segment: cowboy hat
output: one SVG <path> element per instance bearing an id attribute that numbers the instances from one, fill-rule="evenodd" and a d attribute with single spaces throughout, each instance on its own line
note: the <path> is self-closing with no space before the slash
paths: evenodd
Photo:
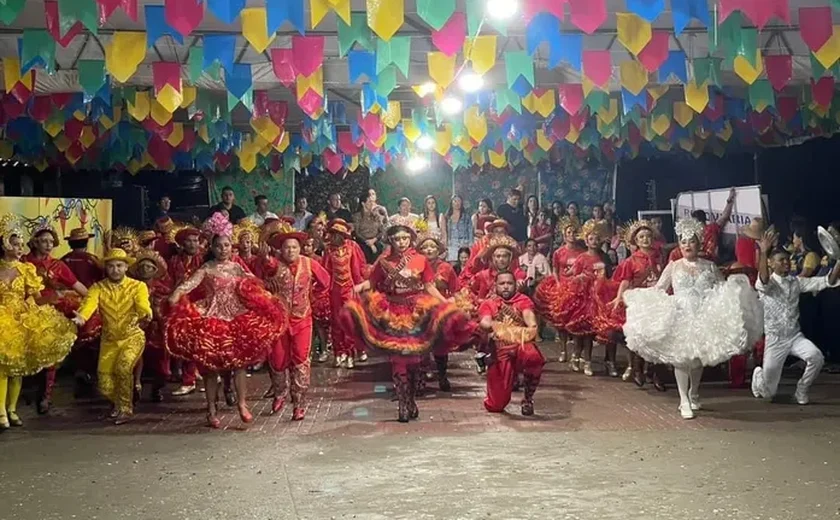
<path id="1" fill-rule="evenodd" d="M 152 262 L 155 266 L 157 270 L 155 277 L 158 278 L 166 276 L 167 270 L 167 264 L 160 254 L 151 250 L 143 250 L 135 255 L 133 269 L 136 269 L 143 261 Z"/>
<path id="2" fill-rule="evenodd" d="M 506 234 L 511 234 L 511 226 L 506 220 L 502 219 L 496 219 L 491 222 L 485 225 L 485 232 L 489 234 L 496 228 L 504 228 Z"/>
<path id="3" fill-rule="evenodd" d="M 188 237 L 193 236 L 199 237 L 202 233 L 196 228 L 191 226 L 187 226 L 177 231 L 174 237 L 174 242 L 183 248 L 183 243 Z"/>
<path id="4" fill-rule="evenodd" d="M 352 235 L 350 225 L 343 219 L 339 218 L 335 218 L 328 222 L 327 227 L 327 233 L 333 233 L 342 235 L 349 239 Z"/>
<path id="5" fill-rule="evenodd" d="M 106 264 L 110 262 L 117 261 L 123 262 L 130 266 L 135 263 L 135 259 L 129 256 L 123 249 L 117 248 L 112 248 L 102 260 L 102 264 Z"/>
<path id="6" fill-rule="evenodd" d="M 518 243 L 512 238 L 508 236 L 498 236 L 492 238 L 483 253 L 484 258 L 489 261 L 497 249 L 504 248 L 509 250 L 513 256 L 518 253 Z"/>
<path id="7" fill-rule="evenodd" d="M 755 240 L 761 240 L 766 232 L 766 227 L 763 219 L 759 217 L 751 220 L 749 224 L 740 228 L 739 230 L 739 234 L 746 236 Z"/>
<path id="8" fill-rule="evenodd" d="M 157 239 L 158 237 L 156 232 L 152 230 L 145 230 L 138 232 L 137 237 L 138 241 L 141 245 L 143 244 L 147 244 L 152 241 Z"/>
<path id="9" fill-rule="evenodd" d="M 280 249 L 286 240 L 293 239 L 297 240 L 301 246 L 302 246 L 309 237 L 308 233 L 293 231 L 289 231 L 287 232 L 282 232 L 274 233 L 268 240 L 268 244 L 275 249 Z"/>
<path id="10" fill-rule="evenodd" d="M 82 227 L 71 230 L 69 235 L 64 240 L 71 241 L 76 241 L 87 240 L 94 237 L 95 235 L 89 233 Z"/>

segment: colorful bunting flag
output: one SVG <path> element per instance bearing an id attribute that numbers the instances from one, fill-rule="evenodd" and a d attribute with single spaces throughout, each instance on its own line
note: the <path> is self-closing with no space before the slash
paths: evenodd
<path id="1" fill-rule="evenodd" d="M 445 89 L 451 84 L 455 76 L 455 66 L 456 56 L 447 56 L 441 52 L 430 52 L 427 54 L 428 62 L 428 69 L 430 78 L 434 81 L 441 87 Z"/>
<path id="2" fill-rule="evenodd" d="M 259 7 L 250 7 L 242 10 L 240 14 L 241 18 L 243 36 L 251 45 L 257 53 L 261 53 L 265 51 L 274 40 L 275 36 L 273 32 L 268 33 L 268 22 L 266 9 Z"/>
<path id="3" fill-rule="evenodd" d="M 323 19 L 328 11 L 332 10 L 347 24 L 351 24 L 351 5 L 350 0 L 310 0 L 311 18 L 311 23 L 313 30 Z"/>
<path id="4" fill-rule="evenodd" d="M 571 24 L 588 34 L 593 34 L 597 28 L 601 26 L 607 19 L 607 12 L 605 0 L 567 0 L 569 7 Z"/>
<path id="5" fill-rule="evenodd" d="M 404 0 L 366 0 L 368 24 L 375 34 L 376 34 L 383 40 L 388 41 L 404 23 Z"/>
<path id="6" fill-rule="evenodd" d="M 447 56 L 454 56 L 462 49 L 466 36 L 466 16 L 461 11 L 453 14 L 440 30 L 433 30 L 431 38 L 433 45 Z"/>
<path id="7" fill-rule="evenodd" d="M 147 36 L 145 32 L 129 32 L 117 31 L 112 35 L 110 43 L 105 45 L 105 66 L 112 77 L 121 83 L 127 82 L 136 71 L 140 63 L 145 59 Z"/>
<path id="8" fill-rule="evenodd" d="M 483 75 L 488 72 L 495 66 L 496 60 L 496 48 L 497 36 L 493 35 L 481 35 L 465 41 L 463 52 L 465 59 L 471 62 L 472 68 L 476 74 Z"/>

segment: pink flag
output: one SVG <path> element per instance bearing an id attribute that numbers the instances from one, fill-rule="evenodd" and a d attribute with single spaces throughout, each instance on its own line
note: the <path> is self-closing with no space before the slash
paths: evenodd
<path id="1" fill-rule="evenodd" d="M 831 103 L 834 93 L 834 87 L 835 81 L 833 76 L 826 76 L 821 78 L 815 83 L 813 79 L 810 80 L 813 100 L 818 104 L 824 107 L 829 107 Z"/>
<path id="2" fill-rule="evenodd" d="M 560 105 L 565 111 L 571 115 L 577 114 L 582 107 L 584 98 L 582 86 L 581 84 L 567 84 L 558 86 L 558 92 Z"/>
<path id="3" fill-rule="evenodd" d="M 343 167 L 343 157 L 328 147 L 322 152 L 322 165 L 335 176 Z"/>
<path id="4" fill-rule="evenodd" d="M 586 33 L 591 34 L 607 20 L 607 12 L 605 0 L 567 0 L 570 11 L 570 19 L 571 23 Z"/>
<path id="5" fill-rule="evenodd" d="M 769 55 L 764 57 L 765 69 L 769 80 L 775 91 L 782 91 L 792 77 L 792 57 L 789 55 Z"/>
<path id="6" fill-rule="evenodd" d="M 831 7 L 826 6 L 824 7 L 804 7 L 799 9 L 799 17 L 800 33 L 805 43 L 811 51 L 816 52 L 824 45 L 833 34 L 832 17 Z"/>
<path id="7" fill-rule="evenodd" d="M 778 97 L 776 100 L 776 107 L 781 117 L 787 122 L 791 122 L 796 115 L 799 107 L 797 99 L 794 97 Z"/>
<path id="8" fill-rule="evenodd" d="M 533 17 L 540 12 L 544 12 L 552 14 L 559 20 L 564 20 L 564 5 L 567 0 L 525 0 L 523 7 L 523 16 L 527 25 Z"/>
<path id="9" fill-rule="evenodd" d="M 657 30 L 653 32 L 651 39 L 638 55 L 639 62 L 644 66 L 647 71 L 652 72 L 656 72 L 669 56 L 669 50 L 670 32 Z"/>
<path id="10" fill-rule="evenodd" d="M 606 87 L 610 81 L 612 73 L 611 54 L 609 50 L 584 50 L 582 54 L 583 70 L 585 76 L 591 80 L 596 85 L 602 87 Z"/>
<path id="11" fill-rule="evenodd" d="M 454 56 L 462 49 L 466 35 L 467 29 L 466 15 L 462 12 L 455 12 L 439 31 L 432 30 L 432 41 L 436 48 L 447 56 Z"/>
<path id="12" fill-rule="evenodd" d="M 104 25 L 108 19 L 118 7 L 122 7 L 123 10 L 129 18 L 136 22 L 138 19 L 138 5 L 137 0 L 96 0 L 98 5 L 99 20 L 100 25 Z"/>
<path id="13" fill-rule="evenodd" d="M 311 76 L 323 64 L 324 54 L 323 56 L 324 40 L 324 36 L 292 36 L 292 62 L 298 74 L 307 77 Z"/>
<path id="14" fill-rule="evenodd" d="M 297 74 L 292 57 L 293 53 L 293 49 L 282 49 L 276 48 L 271 50 L 271 57 L 273 70 L 275 75 L 284 86 L 289 87 L 294 84 Z"/>
<path id="15" fill-rule="evenodd" d="M 153 73 L 154 95 L 158 95 L 165 85 L 169 85 L 175 89 L 179 94 L 182 90 L 181 71 L 181 65 L 177 62 L 154 62 L 152 65 Z"/>
<path id="16" fill-rule="evenodd" d="M 164 13 L 166 22 L 180 34 L 186 36 L 196 29 L 203 19 L 204 7 L 200 0 L 165 0 L 165 9 Z"/>

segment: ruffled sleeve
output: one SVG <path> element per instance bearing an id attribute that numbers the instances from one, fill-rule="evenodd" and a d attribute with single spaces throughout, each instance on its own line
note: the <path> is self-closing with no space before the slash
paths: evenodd
<path id="1" fill-rule="evenodd" d="M 45 287 L 43 283 L 42 277 L 38 275 L 34 265 L 26 263 L 20 263 L 17 267 L 20 274 L 23 278 L 25 290 L 25 297 L 38 298 Z"/>
<path id="2" fill-rule="evenodd" d="M 674 266 L 677 265 L 677 262 L 672 262 L 667 265 L 663 271 L 655 286 L 655 288 L 662 291 L 666 291 L 671 288 L 672 282 L 673 272 L 675 268 Z"/>

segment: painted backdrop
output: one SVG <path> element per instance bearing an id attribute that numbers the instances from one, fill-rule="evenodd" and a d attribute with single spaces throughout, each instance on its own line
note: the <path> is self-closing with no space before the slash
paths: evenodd
<path id="1" fill-rule="evenodd" d="M 217 204 L 221 199 L 221 189 L 229 185 L 234 191 L 236 198 L 236 204 L 243 208 L 245 213 L 249 215 L 254 212 L 254 197 L 262 194 L 268 198 L 270 211 L 280 214 L 292 212 L 293 206 L 294 175 L 285 173 L 281 170 L 275 174 L 267 171 L 256 170 L 250 173 L 244 173 L 240 171 L 233 173 L 222 172 L 207 176 L 210 201 L 211 206 Z"/>
<path id="2" fill-rule="evenodd" d="M 70 251 L 64 239 L 73 228 L 83 227 L 95 236 L 88 244 L 89 251 L 100 256 L 104 251 L 103 233 L 112 227 L 112 201 L 103 199 L 16 197 L 0 197 L 0 215 L 10 213 L 16 214 L 23 219 L 26 230 L 29 234 L 35 229 L 47 223 L 55 229 L 61 239 L 53 255 L 59 258 Z"/>

